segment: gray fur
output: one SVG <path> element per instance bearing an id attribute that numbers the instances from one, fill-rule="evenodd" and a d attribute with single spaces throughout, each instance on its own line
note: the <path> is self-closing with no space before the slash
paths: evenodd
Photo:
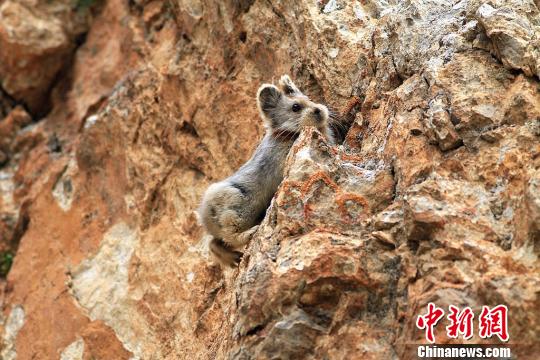
<path id="1" fill-rule="evenodd" d="M 311 102 L 294 84 L 285 74 L 279 81 L 279 88 L 269 84 L 262 85 L 257 94 L 257 104 L 267 130 L 264 137 L 252 156 L 239 170 L 225 180 L 211 185 L 205 193 L 198 213 L 206 230 L 213 238 L 210 245 L 210 250 L 220 263 L 232 266 L 238 262 L 241 253 L 233 250 L 247 243 L 255 231 L 258 224 L 264 216 L 270 202 L 283 178 L 284 164 L 289 151 L 298 133 L 306 125 L 315 126 L 333 143 L 333 137 L 328 125 L 328 111 L 325 106 Z M 295 103 L 302 108 L 298 111 L 292 110 Z"/>

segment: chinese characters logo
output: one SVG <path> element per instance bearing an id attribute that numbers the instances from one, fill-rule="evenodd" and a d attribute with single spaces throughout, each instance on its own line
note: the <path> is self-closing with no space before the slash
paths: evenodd
<path id="1" fill-rule="evenodd" d="M 491 337 L 497 335 L 501 341 L 509 341 L 508 324 L 508 308 L 504 305 L 499 305 L 492 308 L 483 305 L 482 311 L 478 319 L 478 333 L 481 338 L 486 339 Z M 447 318 L 450 324 L 446 328 L 446 335 L 450 338 L 457 338 L 461 335 L 464 340 L 472 338 L 474 329 L 474 319 L 475 315 L 470 307 L 466 307 L 460 311 L 456 306 L 450 305 Z M 424 330 L 426 339 L 431 343 L 435 343 L 434 329 L 440 320 L 444 317 L 445 311 L 432 303 L 429 303 L 427 313 L 417 317 L 416 325 L 419 329 Z"/>

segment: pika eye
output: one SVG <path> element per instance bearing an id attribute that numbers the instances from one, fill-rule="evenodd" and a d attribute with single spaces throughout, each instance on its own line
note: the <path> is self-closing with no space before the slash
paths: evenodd
<path id="1" fill-rule="evenodd" d="M 295 102 L 292 106 L 292 110 L 293 112 L 297 112 L 301 110 L 302 108 L 300 104 L 296 103 Z"/>

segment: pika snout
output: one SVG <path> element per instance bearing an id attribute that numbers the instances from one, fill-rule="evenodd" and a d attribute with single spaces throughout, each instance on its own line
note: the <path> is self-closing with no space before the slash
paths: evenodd
<path id="1" fill-rule="evenodd" d="M 313 114 L 316 120 L 320 123 L 326 123 L 328 120 L 329 113 L 327 107 L 323 105 L 319 104 L 313 109 Z"/>
<path id="2" fill-rule="evenodd" d="M 320 129 L 324 128 L 327 124 L 328 118 L 328 109 L 323 105 L 319 104 L 315 104 L 312 108 L 307 111 L 306 115 L 303 120 L 303 125 L 314 126 Z"/>

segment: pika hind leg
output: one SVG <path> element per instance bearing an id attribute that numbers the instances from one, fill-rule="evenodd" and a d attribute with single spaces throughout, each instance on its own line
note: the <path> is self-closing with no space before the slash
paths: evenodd
<path id="1" fill-rule="evenodd" d="M 223 213 L 220 218 L 220 222 L 222 226 L 222 237 L 224 242 L 234 248 L 243 246 L 249 242 L 258 228 L 258 224 L 246 230 L 246 223 L 248 219 L 244 218 L 235 211 L 229 210 Z"/>
<path id="2" fill-rule="evenodd" d="M 233 249 L 244 245 L 250 241 L 254 234 L 258 229 L 259 225 L 257 225 L 225 241 L 220 239 L 213 238 L 209 245 L 209 249 L 214 257 L 221 265 L 225 265 L 231 267 L 239 266 L 238 265 L 244 253 L 235 250 Z"/>
<path id="3" fill-rule="evenodd" d="M 234 250 L 220 239 L 212 238 L 209 247 L 210 251 L 219 264 L 224 265 L 230 267 L 234 267 L 238 265 L 242 257 L 242 253 Z"/>

